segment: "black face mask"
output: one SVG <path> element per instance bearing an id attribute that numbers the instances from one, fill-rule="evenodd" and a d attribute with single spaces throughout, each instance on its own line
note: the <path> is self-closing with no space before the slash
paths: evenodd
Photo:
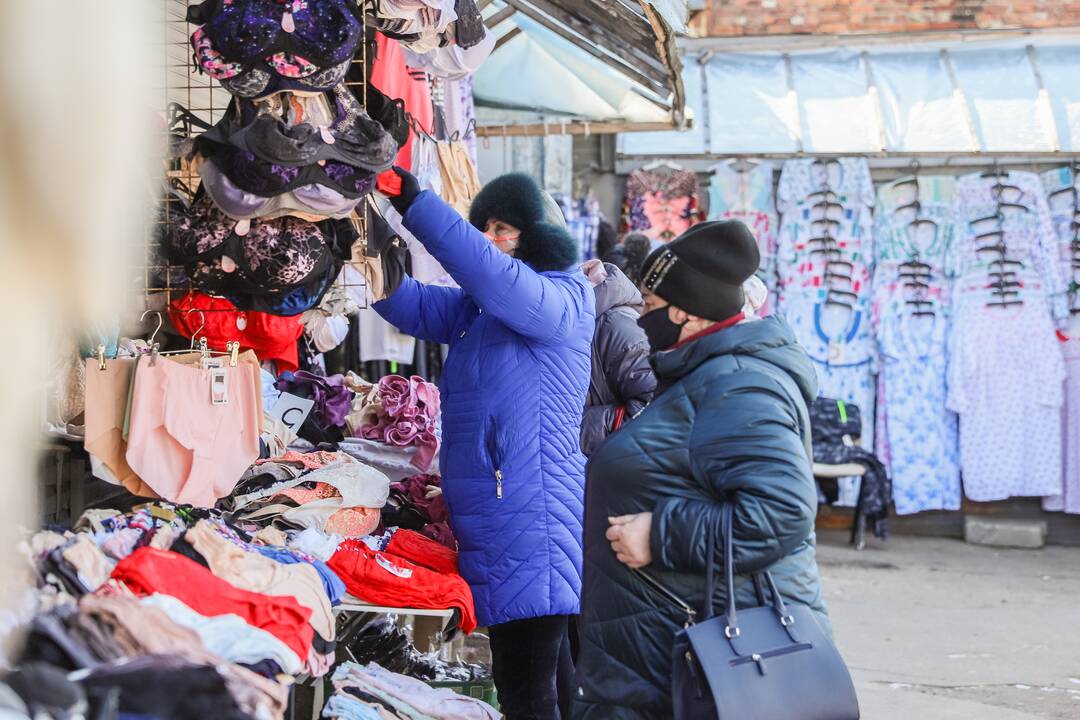
<path id="1" fill-rule="evenodd" d="M 659 352 L 669 349 L 679 341 L 682 329 L 685 324 L 677 324 L 670 319 L 668 305 L 643 314 L 636 322 L 644 331 L 653 352 Z"/>

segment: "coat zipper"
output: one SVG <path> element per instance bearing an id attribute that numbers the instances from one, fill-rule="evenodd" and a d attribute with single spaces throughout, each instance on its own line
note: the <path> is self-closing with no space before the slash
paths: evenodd
<path id="1" fill-rule="evenodd" d="M 504 479 L 498 449 L 499 441 L 496 424 L 494 417 L 490 417 L 489 422 L 487 444 L 487 448 L 490 460 L 493 468 L 496 481 L 496 496 L 499 500 L 503 499 L 503 481 Z"/>

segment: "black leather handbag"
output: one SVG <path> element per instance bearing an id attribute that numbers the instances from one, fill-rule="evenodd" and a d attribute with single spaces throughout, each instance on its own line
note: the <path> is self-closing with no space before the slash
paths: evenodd
<path id="1" fill-rule="evenodd" d="M 726 614 L 713 617 L 713 599 L 715 595 L 715 531 L 709 537 L 704 619 L 694 625 L 692 611 L 688 613 L 688 626 L 676 635 L 673 651 L 672 693 L 676 720 L 857 720 L 860 716 L 857 698 L 850 675 L 838 651 L 806 606 L 785 603 L 768 571 L 753 576 L 759 606 L 736 612 L 732 546 L 732 504 L 726 503 L 721 514 L 723 545 L 723 568 L 727 602 Z"/>

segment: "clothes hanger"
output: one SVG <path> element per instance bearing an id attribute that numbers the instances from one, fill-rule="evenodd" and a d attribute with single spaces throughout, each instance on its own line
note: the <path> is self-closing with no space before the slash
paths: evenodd
<path id="1" fill-rule="evenodd" d="M 893 183 L 893 188 L 903 187 L 909 185 L 918 185 L 918 176 L 921 166 L 918 159 L 912 159 L 908 166 L 912 174 L 908 177 L 899 179 Z"/>
<path id="2" fill-rule="evenodd" d="M 842 224 L 839 220 L 835 220 L 830 218 L 822 218 L 810 221 L 810 231 L 816 233 L 821 233 L 821 236 L 835 239 L 835 236 L 841 228 Z"/>
<path id="3" fill-rule="evenodd" d="M 928 218 L 917 218 L 909 223 L 908 228 L 914 228 L 917 232 L 924 226 L 928 225 L 937 230 L 938 224 L 935 220 Z"/>
<path id="4" fill-rule="evenodd" d="M 210 130 L 212 125 L 195 115 L 186 108 L 176 102 L 170 102 L 166 108 L 166 121 L 170 132 L 176 132 L 180 130 L 189 135 L 194 134 L 191 129 L 196 128 L 202 131 Z"/>
<path id="5" fill-rule="evenodd" d="M 830 201 L 835 202 L 839 201 L 840 196 L 829 188 L 823 188 L 810 193 L 806 196 L 805 201 L 810 202 Z"/>
<path id="6" fill-rule="evenodd" d="M 1011 280 L 999 279 L 990 283 L 986 287 L 990 289 L 995 289 L 1005 291 L 1018 288 L 1022 288 L 1023 284 L 1017 280 Z"/>
<path id="7" fill-rule="evenodd" d="M 163 313 L 157 310 L 149 309 L 144 311 L 140 317 L 140 322 L 144 322 L 148 314 L 153 313 L 157 316 L 157 324 L 155 328 L 147 342 L 148 345 L 152 347 L 155 343 L 156 337 L 163 327 L 164 321 Z"/>
<path id="8" fill-rule="evenodd" d="M 850 298 L 852 302 L 856 301 L 858 299 L 858 295 L 853 292 L 839 289 L 829 288 L 827 298 L 829 294 L 830 295 L 835 294 L 843 296 L 846 298 Z"/>
<path id="9" fill-rule="evenodd" d="M 915 254 L 908 260 L 899 266 L 902 269 L 920 269 L 925 270 L 928 272 L 932 269 L 930 265 L 920 260 L 917 254 Z"/>
<path id="10" fill-rule="evenodd" d="M 830 306 L 835 306 L 842 307 L 850 311 L 854 311 L 854 306 L 850 303 L 827 296 L 824 302 L 825 305 Z"/>
<path id="11" fill-rule="evenodd" d="M 994 159 L 991 170 L 982 173 L 981 177 L 985 178 L 996 177 L 994 178 L 1002 176 L 1002 171 L 1000 167 L 997 159 Z"/>
<path id="12" fill-rule="evenodd" d="M 152 343 L 150 357 L 150 365 L 155 366 L 157 357 L 162 356 L 189 354 L 196 351 L 196 337 L 200 345 L 198 349 L 204 361 L 212 356 L 226 356 L 230 358 L 229 365 L 234 368 L 237 364 L 240 344 L 236 341 L 230 341 L 226 343 L 226 352 L 209 350 L 206 336 L 199 337 L 199 333 L 203 331 L 206 325 L 206 315 L 202 310 L 195 308 L 190 308 L 184 314 L 185 319 L 195 312 L 199 313 L 202 321 L 199 327 L 192 335 L 190 345 L 188 349 L 169 351 L 160 351 L 159 343 Z"/>
<path id="13" fill-rule="evenodd" d="M 659 160 L 648 163 L 641 168 L 646 171 L 652 171 L 663 167 L 667 167 L 679 171 L 684 170 L 683 166 L 670 160 Z"/>
<path id="14" fill-rule="evenodd" d="M 996 244 L 978 247 L 975 249 L 976 253 L 1000 253 L 1003 257 L 1008 253 L 1008 248 L 1003 241 Z"/>
<path id="15" fill-rule="evenodd" d="M 1031 208 L 1023 204 L 1017 202 L 1003 201 L 998 201 L 999 213 L 1002 208 L 1008 208 L 1018 210 L 1027 213 L 1031 213 Z"/>

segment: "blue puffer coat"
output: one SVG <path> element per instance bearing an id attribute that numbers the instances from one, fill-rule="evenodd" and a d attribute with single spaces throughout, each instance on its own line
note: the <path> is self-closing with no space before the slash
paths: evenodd
<path id="1" fill-rule="evenodd" d="M 389 322 L 409 335 L 451 346 L 441 377 L 443 443 L 440 460 L 442 486 L 459 546 L 459 571 L 471 586 L 481 626 L 547 615 L 578 613 L 581 586 L 582 524 L 585 461 L 579 447 L 579 429 L 590 377 L 590 349 L 594 326 L 594 292 L 580 270 L 540 272 L 502 253 L 437 196 L 426 190 L 417 197 L 404 216 L 404 225 L 444 267 L 462 289 L 427 286 L 407 277 L 390 298 L 373 306 Z"/>

